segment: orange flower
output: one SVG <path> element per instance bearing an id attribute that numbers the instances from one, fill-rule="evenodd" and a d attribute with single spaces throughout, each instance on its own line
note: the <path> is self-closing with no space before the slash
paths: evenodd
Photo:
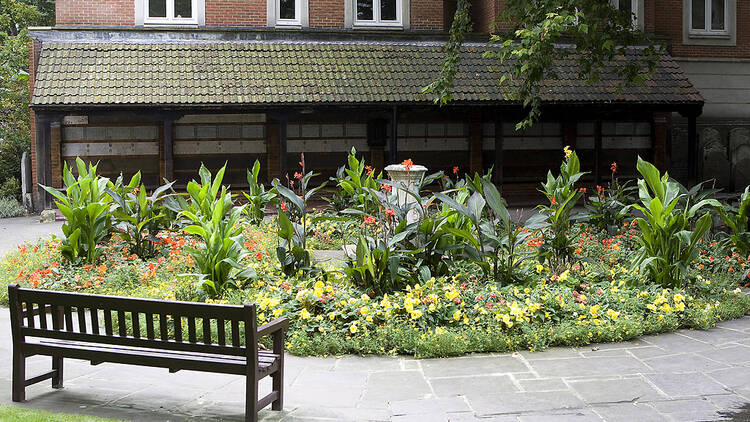
<path id="1" fill-rule="evenodd" d="M 454 166 L 452 170 L 453 172 L 453 174 L 457 174 L 459 171 L 459 166 Z"/>
<path id="2" fill-rule="evenodd" d="M 615 174 L 617 173 L 618 169 L 617 163 L 615 162 L 613 162 L 610 168 L 612 173 Z"/>
<path id="3" fill-rule="evenodd" d="M 392 191 L 392 187 L 390 185 L 384 184 L 382 186 L 381 184 L 381 189 L 382 189 L 387 192 L 391 192 Z"/>
<path id="4" fill-rule="evenodd" d="M 406 171 L 410 171 L 414 164 L 412 160 L 413 159 L 406 159 L 401 163 Z"/>
<path id="5" fill-rule="evenodd" d="M 256 260 L 262 260 L 263 258 L 263 254 L 261 252 L 257 252 L 255 255 Z"/>
<path id="6" fill-rule="evenodd" d="M 286 211 L 288 207 L 287 206 L 286 202 L 282 202 L 281 205 L 281 209 L 282 211 Z"/>

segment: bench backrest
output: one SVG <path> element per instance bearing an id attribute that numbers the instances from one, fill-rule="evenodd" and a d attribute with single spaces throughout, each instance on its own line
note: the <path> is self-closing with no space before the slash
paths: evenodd
<path id="1" fill-rule="evenodd" d="M 255 305 L 251 304 L 240 306 L 155 300 L 112 296 L 25 289 L 13 284 L 8 286 L 12 328 L 14 340 L 23 342 L 25 337 L 35 337 L 149 348 L 251 357 L 257 353 L 257 326 Z"/>

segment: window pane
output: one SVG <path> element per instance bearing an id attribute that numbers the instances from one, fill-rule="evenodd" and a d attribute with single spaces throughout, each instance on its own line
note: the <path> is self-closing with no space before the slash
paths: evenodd
<path id="1" fill-rule="evenodd" d="M 174 14 L 176 18 L 192 18 L 192 0 L 174 0 Z"/>
<path id="2" fill-rule="evenodd" d="M 397 19 L 396 6 L 396 0 L 381 0 L 381 9 L 380 7 L 381 15 L 381 20 L 386 21 L 394 21 Z"/>
<path id="3" fill-rule="evenodd" d="M 160 17 L 165 18 L 167 17 L 166 12 L 166 0 L 149 0 L 149 12 L 148 10 L 149 17 Z"/>
<path id="4" fill-rule="evenodd" d="M 691 13 L 692 11 L 692 29 L 705 29 L 705 0 L 692 0 Z"/>
<path id="5" fill-rule="evenodd" d="M 712 0 L 711 7 L 711 30 L 725 30 L 725 0 Z"/>
<path id="6" fill-rule="evenodd" d="M 279 7 L 279 19 L 285 19 L 292 20 L 296 19 L 295 6 L 296 8 L 296 0 L 280 0 Z"/>
<path id="7" fill-rule="evenodd" d="M 373 0 L 357 0 L 357 20 L 374 20 L 373 9 Z"/>
<path id="8" fill-rule="evenodd" d="M 631 0 L 620 0 L 619 3 L 619 10 L 624 11 L 626 11 L 630 13 L 633 13 Z"/>

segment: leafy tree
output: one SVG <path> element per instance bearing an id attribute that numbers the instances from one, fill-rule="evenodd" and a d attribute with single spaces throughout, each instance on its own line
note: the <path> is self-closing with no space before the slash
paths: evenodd
<path id="1" fill-rule="evenodd" d="M 554 61 L 568 57 L 573 57 L 577 65 L 579 77 L 591 83 L 598 82 L 603 72 L 614 71 L 622 81 L 619 88 L 648 79 L 656 66 L 658 58 L 656 45 L 639 30 L 633 27 L 631 13 L 613 7 L 608 0 L 507 0 L 503 11 L 493 26 L 497 29 L 502 26 L 514 28 L 509 32 L 497 32 L 491 35 L 488 45 L 494 47 L 485 53 L 485 57 L 494 58 L 504 62 L 510 60 L 508 70 L 499 78 L 507 99 L 520 102 L 527 110 L 527 116 L 516 127 L 523 128 L 530 126 L 540 117 L 542 99 L 540 89 L 543 81 L 556 79 Z M 465 35 L 472 29 L 469 14 L 470 0 L 459 0 L 450 33 L 450 37 L 444 48 L 445 54 L 440 76 L 423 91 L 434 94 L 436 103 L 444 104 L 451 100 L 451 87 L 460 59 L 459 51 Z M 608 65 L 618 58 L 624 56 L 633 46 L 639 46 L 640 55 L 629 54 L 627 61 L 620 61 L 616 67 L 608 69 Z"/>

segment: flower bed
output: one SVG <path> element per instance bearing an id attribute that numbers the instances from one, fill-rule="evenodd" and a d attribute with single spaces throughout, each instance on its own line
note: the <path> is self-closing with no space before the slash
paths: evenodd
<path id="1" fill-rule="evenodd" d="M 612 236 L 581 224 L 583 231 L 576 245 L 584 259 L 559 275 L 535 261 L 524 261 L 521 270 L 530 282 L 498 288 L 495 284 L 485 282 L 477 265 L 458 265 L 451 276 L 437 278 L 376 298 L 354 285 L 331 264 L 316 276 L 286 276 L 278 269 L 272 251 L 277 241 L 269 224 L 258 226 L 246 225 L 242 232 L 243 244 L 250 252 L 242 263 L 255 269 L 259 277 L 245 288 L 229 291 L 223 298 L 211 301 L 230 303 L 256 302 L 261 323 L 283 315 L 292 321 L 287 345 L 292 353 L 306 355 L 357 353 L 392 354 L 405 353 L 423 357 L 456 355 L 469 352 L 505 351 L 527 348 L 538 350 L 554 345 L 573 345 L 630 339 L 645 334 L 668 331 L 683 327 L 707 329 L 720 320 L 738 317 L 750 311 L 750 298 L 737 289 L 737 273 L 745 271 L 747 261 L 739 257 L 720 255 L 719 245 L 707 243 L 702 249 L 696 281 L 689 289 L 665 289 L 649 283 L 629 266 L 638 231 L 628 223 Z M 65 263 L 58 249 L 59 240 L 45 240 L 20 246 L 0 263 L 0 279 L 27 287 L 176 300 L 206 300 L 196 276 L 183 276 L 195 271 L 194 262 L 185 249 L 196 243 L 194 238 L 180 234 L 161 233 L 155 258 L 143 261 L 113 240 L 107 244 L 99 265 L 73 266 Z M 1 300 L 7 301 L 5 289 Z"/>

